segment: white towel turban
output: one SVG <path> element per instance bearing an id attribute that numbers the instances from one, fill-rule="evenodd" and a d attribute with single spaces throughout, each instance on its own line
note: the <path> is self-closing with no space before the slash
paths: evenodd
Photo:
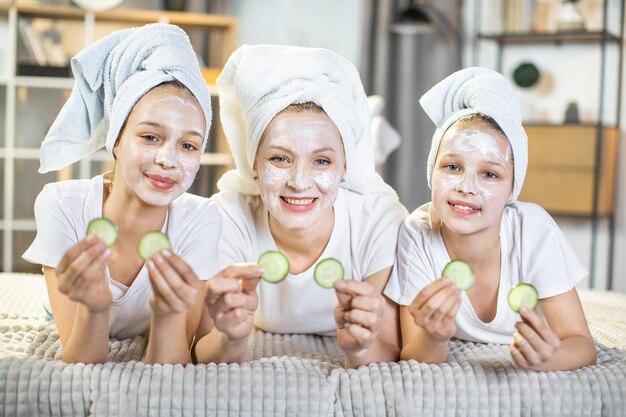
<path id="1" fill-rule="evenodd" d="M 321 107 L 335 124 L 341 135 L 346 156 L 346 177 L 342 186 L 362 194 L 383 192 L 396 196 L 394 192 L 375 171 L 370 125 L 370 116 L 367 99 L 357 70 L 348 60 L 324 49 L 273 45 L 243 45 L 232 54 L 217 80 L 220 100 L 220 118 L 236 164 L 236 169 L 225 173 L 218 183 L 219 190 L 229 190 L 249 195 L 259 195 L 260 191 L 254 179 L 253 167 L 259 142 L 266 127 L 275 116 L 291 104 L 312 102 Z"/>
<path id="2" fill-rule="evenodd" d="M 434 86 L 420 98 L 420 103 L 437 128 L 433 136 L 428 161 L 427 171 L 428 183 L 431 187 L 432 173 L 442 137 L 450 126 L 455 122 L 471 114 L 479 113 L 490 117 L 495 120 L 504 132 L 511 146 L 514 160 L 513 200 L 515 200 L 521 191 L 528 163 L 528 142 L 526 133 L 522 125 L 521 111 L 518 97 L 509 81 L 499 73 L 486 68 L 472 67 L 455 72 Z"/>
<path id="3" fill-rule="evenodd" d="M 123 30 L 113 33 L 88 47 L 72 58 L 71 65 L 76 80 L 71 95 L 64 105 L 45 138 L 40 150 L 40 173 L 61 169 L 104 146 L 111 153 L 121 130 L 132 108 L 141 97 L 154 87 L 165 82 L 178 80 L 191 91 L 202 107 L 206 120 L 203 147 L 206 143 L 211 122 L 211 103 L 207 86 L 199 71 L 197 60 L 186 33 L 177 26 L 162 24 L 150 24 L 142 27 Z"/>

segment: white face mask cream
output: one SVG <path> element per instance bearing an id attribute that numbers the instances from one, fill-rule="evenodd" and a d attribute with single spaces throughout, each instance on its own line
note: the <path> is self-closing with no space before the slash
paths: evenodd
<path id="1" fill-rule="evenodd" d="M 258 176 L 261 196 L 272 217 L 284 227 L 294 229 L 305 229 L 332 215 L 332 209 L 344 174 L 345 158 L 340 133 L 332 121 L 325 113 L 311 111 L 291 112 L 280 112 L 266 128 L 257 152 L 255 167 Z"/>
<path id="2" fill-rule="evenodd" d="M 454 125 L 443 135 L 432 176 L 432 201 L 434 208 L 446 227 L 460 234 L 469 234 L 499 224 L 504 207 L 512 200 L 513 164 L 511 147 L 505 136 L 494 130 L 478 124 L 476 127 L 463 125 L 459 128 Z"/>
<path id="3" fill-rule="evenodd" d="M 199 168 L 205 120 L 203 112 L 196 100 L 187 92 L 171 86 L 164 86 L 153 89 L 138 101 L 129 116 L 114 150 L 116 157 L 116 177 L 123 181 L 124 185 L 148 205 L 165 206 L 189 189 Z M 121 186 L 117 181 L 113 183 L 114 188 Z"/>

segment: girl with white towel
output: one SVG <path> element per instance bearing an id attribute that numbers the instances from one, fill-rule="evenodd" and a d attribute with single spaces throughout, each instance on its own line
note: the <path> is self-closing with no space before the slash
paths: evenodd
<path id="1" fill-rule="evenodd" d="M 217 81 L 220 97 L 221 120 L 236 163 L 236 169 L 228 172 L 217 183 L 221 191 L 212 198 L 220 208 L 225 221 L 219 246 L 220 262 L 226 269 L 208 282 L 207 306 L 215 325 L 214 329 L 197 343 L 195 352 L 199 362 L 236 362 L 246 360 L 247 340 L 254 326 L 274 333 L 307 333 L 337 336 L 338 344 L 344 352 L 346 366 L 352 367 L 375 361 L 396 360 L 399 354 L 397 308 L 381 295 L 394 261 L 398 230 L 406 212 L 394 192 L 375 171 L 367 98 L 356 69 L 349 61 L 325 49 L 260 45 L 242 47 L 233 53 Z M 289 275 L 278 285 L 259 280 L 258 270 L 247 275 L 235 272 L 229 265 L 244 262 L 254 263 L 266 250 L 280 250 L 290 261 Z M 325 289 L 316 284 L 313 274 L 316 263 L 327 257 L 337 258 L 343 264 L 346 279 L 336 283 L 334 289 Z"/>
<path id="2" fill-rule="evenodd" d="M 448 341 L 451 337 L 483 343 L 510 344 L 509 350 L 515 366 L 536 370 L 569 370 L 595 363 L 596 352 L 575 287 L 587 274 L 553 219 L 538 205 L 515 201 L 522 187 L 527 165 L 527 137 L 522 125 L 518 98 L 509 82 L 499 73 L 483 68 L 467 68 L 451 75 L 436 85 L 420 99 L 420 103 L 436 125 L 428 161 L 428 182 L 432 190 L 432 201 L 418 208 L 404 221 L 399 237 L 397 262 L 384 294 L 399 304 L 402 333 L 402 360 L 410 358 L 429 363 L 445 362 Z M 538 311 L 521 308 L 519 316 L 507 304 L 507 294 L 512 287 L 521 282 L 533 284 L 540 298 Z M 440 278 L 444 267 L 451 259 L 461 259 L 469 263 L 475 274 L 475 284 L 466 292 L 460 292 L 448 278 Z"/>
<path id="3" fill-rule="evenodd" d="M 47 184 L 36 199 L 37 237 L 22 257 L 30 262 L 42 264 L 52 310 L 63 348 L 63 361 L 91 363 L 108 361 L 109 337 L 129 338 L 149 332 L 146 362 L 189 362 L 189 346 L 201 316 L 204 296 L 202 281 L 218 271 L 217 246 L 222 219 L 216 206 L 207 199 L 186 193 L 197 173 L 211 123 L 210 97 L 185 31 L 175 26 L 155 24 L 116 32 L 88 47 L 72 59 L 72 69 L 76 79 L 73 91 L 47 135 L 40 149 L 41 173 L 61 169 L 104 146 L 115 159 L 115 169 L 90 180 L 71 180 Z M 157 229 L 169 235 L 172 250 L 163 250 L 144 263 L 136 249 L 142 233 Z M 119 228 L 119 238 L 110 249 L 96 236 L 86 236 L 86 228 L 91 219 L 107 217 Z"/>

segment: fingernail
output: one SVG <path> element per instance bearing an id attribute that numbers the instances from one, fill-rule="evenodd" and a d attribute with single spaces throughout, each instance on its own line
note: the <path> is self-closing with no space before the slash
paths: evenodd
<path id="1" fill-rule="evenodd" d="M 173 254 L 172 253 L 170 250 L 166 249 L 161 252 L 164 256 L 169 257 Z"/>
<path id="2" fill-rule="evenodd" d="M 337 289 L 341 290 L 346 288 L 347 284 L 342 280 L 337 280 L 334 285 L 336 289 Z"/>
<path id="3" fill-rule="evenodd" d="M 88 243 L 92 243 L 95 242 L 96 239 L 94 235 L 88 235 L 86 239 L 86 240 Z"/>
<path id="4" fill-rule="evenodd" d="M 526 311 L 528 311 L 526 307 L 521 307 L 519 310 L 520 313 L 524 313 L 524 314 L 528 312 Z"/>
<path id="5" fill-rule="evenodd" d="M 163 259 L 161 255 L 160 254 L 156 254 L 153 258 L 156 263 L 160 263 L 163 262 Z"/>
<path id="6" fill-rule="evenodd" d="M 264 274 L 265 270 L 265 269 L 261 267 L 257 267 L 254 271 L 254 273 L 260 275 Z"/>
<path id="7" fill-rule="evenodd" d="M 112 252 L 110 248 L 108 248 L 103 252 L 102 256 L 104 259 L 108 259 L 111 256 Z"/>
<path id="8" fill-rule="evenodd" d="M 146 265 L 149 270 L 151 270 L 155 268 L 154 264 L 152 260 L 148 260 L 147 262 L 146 260 Z"/>

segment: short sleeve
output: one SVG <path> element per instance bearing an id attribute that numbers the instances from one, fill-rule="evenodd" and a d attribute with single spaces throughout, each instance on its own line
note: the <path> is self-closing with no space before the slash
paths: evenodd
<path id="1" fill-rule="evenodd" d="M 35 200 L 34 211 L 37 229 L 37 234 L 32 244 L 22 256 L 26 261 L 51 267 L 56 268 L 64 254 L 68 249 L 79 241 L 79 234 L 75 224 L 72 220 L 70 210 L 62 208 L 62 203 L 53 186 L 55 184 L 49 184 L 44 187 Z"/>
<path id="2" fill-rule="evenodd" d="M 435 268 L 435 262 L 429 250 L 432 246 L 429 237 L 429 232 L 423 228 L 411 214 L 405 221 L 400 229 L 396 259 L 391 276 L 384 291 L 385 295 L 400 305 L 409 305 L 421 290 L 438 278 Z"/>
<path id="3" fill-rule="evenodd" d="M 528 233 L 533 237 L 525 240 L 524 248 L 529 255 L 523 262 L 526 268 L 524 282 L 529 282 L 536 287 L 540 298 L 546 298 L 561 294 L 570 290 L 579 282 L 588 276 L 588 272 L 578 259 L 573 249 L 559 228 L 552 220 L 547 213 L 544 214 L 549 219 L 544 223 L 535 225 L 534 228 L 542 228 L 541 232 L 536 230 Z"/>
<path id="4" fill-rule="evenodd" d="M 219 271 L 220 264 L 218 256 L 218 244 L 221 233 L 222 225 L 222 218 L 216 205 L 206 199 L 198 211 L 194 213 L 195 221 L 189 223 L 188 228 L 184 233 L 178 252 L 179 256 L 192 267 L 199 279 L 205 280 L 210 278 Z"/>
<path id="5" fill-rule="evenodd" d="M 376 200 L 365 200 L 362 213 L 351 213 L 355 216 L 361 216 L 361 222 L 356 222 L 356 235 L 352 237 L 361 245 L 358 253 L 361 258 L 357 261 L 360 266 L 362 278 L 366 278 L 386 268 L 393 266 L 395 260 L 399 229 L 403 221 L 407 217 L 407 212 L 403 205 L 395 198 L 385 195 L 370 197 Z"/>

